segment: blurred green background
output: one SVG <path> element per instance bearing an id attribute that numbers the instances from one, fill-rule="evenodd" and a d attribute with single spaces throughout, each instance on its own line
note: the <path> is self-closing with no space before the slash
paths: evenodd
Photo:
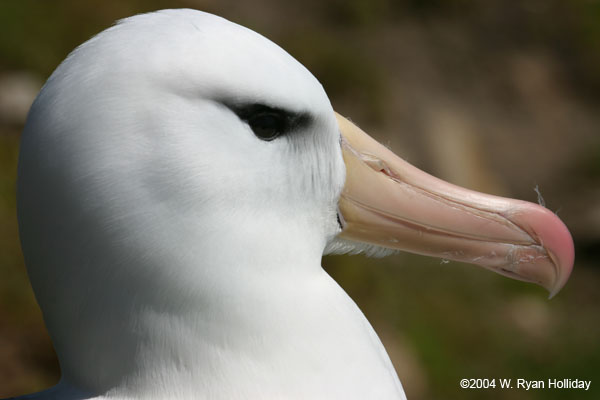
<path id="1" fill-rule="evenodd" d="M 403 254 L 383 259 L 342 256 L 324 258 L 323 265 L 357 302 L 384 341 L 410 399 L 600 399 L 600 0 L 471 1 L 467 0 L 304 0 L 299 2 L 211 0 L 42 1 L 38 0 L 1 0 L 0 5 L 0 398 L 40 390 L 58 382 L 58 366 L 28 280 L 19 247 L 15 205 L 15 184 L 19 137 L 28 107 L 45 79 L 73 48 L 120 18 L 155 9 L 189 7 L 215 13 L 266 35 L 307 66 L 323 84 L 335 108 L 412 163 L 444 179 L 477 190 L 537 202 L 534 186 L 538 185 L 549 208 L 558 213 L 572 231 L 577 248 L 574 275 L 560 294 L 549 302 L 543 289 L 495 275 L 474 266 Z M 460 378 L 592 379 L 591 390 L 460 390 Z"/>

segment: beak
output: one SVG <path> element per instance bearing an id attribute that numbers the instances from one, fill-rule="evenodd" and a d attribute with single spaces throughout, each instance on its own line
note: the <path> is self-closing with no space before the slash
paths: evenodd
<path id="1" fill-rule="evenodd" d="M 533 203 L 483 194 L 456 186 L 436 178 L 407 163 L 342 116 L 336 114 L 342 137 L 342 150 L 348 176 L 339 203 L 339 208 L 343 221 L 342 238 L 429 256 L 475 264 L 515 279 L 536 283 L 547 289 L 552 297 L 564 286 L 572 270 L 574 259 L 573 241 L 567 228 L 555 214 L 545 208 Z"/>

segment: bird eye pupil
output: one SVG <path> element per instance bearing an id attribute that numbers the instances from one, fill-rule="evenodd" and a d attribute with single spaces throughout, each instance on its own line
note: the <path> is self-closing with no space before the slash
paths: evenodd
<path id="1" fill-rule="evenodd" d="M 285 123 L 281 117 L 275 114 L 269 114 L 260 114 L 249 119 L 248 122 L 255 135 L 262 140 L 269 141 L 274 139 L 284 132 Z"/>

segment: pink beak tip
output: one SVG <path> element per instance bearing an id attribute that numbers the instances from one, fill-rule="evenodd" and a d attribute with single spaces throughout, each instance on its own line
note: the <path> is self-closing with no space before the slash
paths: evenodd
<path id="1" fill-rule="evenodd" d="M 547 208 L 531 203 L 527 203 L 524 207 L 521 221 L 525 222 L 529 226 L 531 230 L 530 234 L 535 238 L 546 251 L 555 269 L 555 277 L 554 282 L 548 284 L 546 288 L 550 291 L 549 298 L 554 297 L 565 285 L 569 278 L 573 268 L 575 255 L 573 239 L 568 229 L 559 217 Z"/>

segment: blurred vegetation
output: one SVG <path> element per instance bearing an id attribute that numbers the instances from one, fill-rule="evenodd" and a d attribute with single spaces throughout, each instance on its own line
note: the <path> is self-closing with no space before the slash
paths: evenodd
<path id="1" fill-rule="evenodd" d="M 574 234 L 578 257 L 571 281 L 555 299 L 547 301 L 541 289 L 491 274 L 475 267 L 409 255 L 374 260 L 361 257 L 325 257 L 324 266 L 358 303 L 382 338 L 394 362 L 410 399 L 570 399 L 599 398 L 600 376 L 600 202 L 600 0 L 527 0 L 522 2 L 457 0 L 305 0 L 301 2 L 210 0 L 41 1 L 37 0 L 3 0 L 0 4 L 0 78 L 24 71 L 42 82 L 71 50 L 120 18 L 161 8 L 191 7 L 218 14 L 257 31 L 274 40 L 304 64 L 323 83 L 336 109 L 350 116 L 412 162 L 463 185 L 535 201 L 534 182 L 540 183 L 552 209 L 557 209 Z M 0 397 L 40 390 L 57 382 L 59 369 L 28 281 L 19 247 L 14 194 L 19 135 L 23 122 L 3 120 L 0 113 Z M 460 378 L 592 379 L 591 390 L 459 390 Z M 458 146 L 481 155 L 470 165 L 471 153 L 459 152 L 445 162 L 431 146 L 461 128 L 470 133 Z M 460 164 L 483 175 L 460 175 Z"/>

